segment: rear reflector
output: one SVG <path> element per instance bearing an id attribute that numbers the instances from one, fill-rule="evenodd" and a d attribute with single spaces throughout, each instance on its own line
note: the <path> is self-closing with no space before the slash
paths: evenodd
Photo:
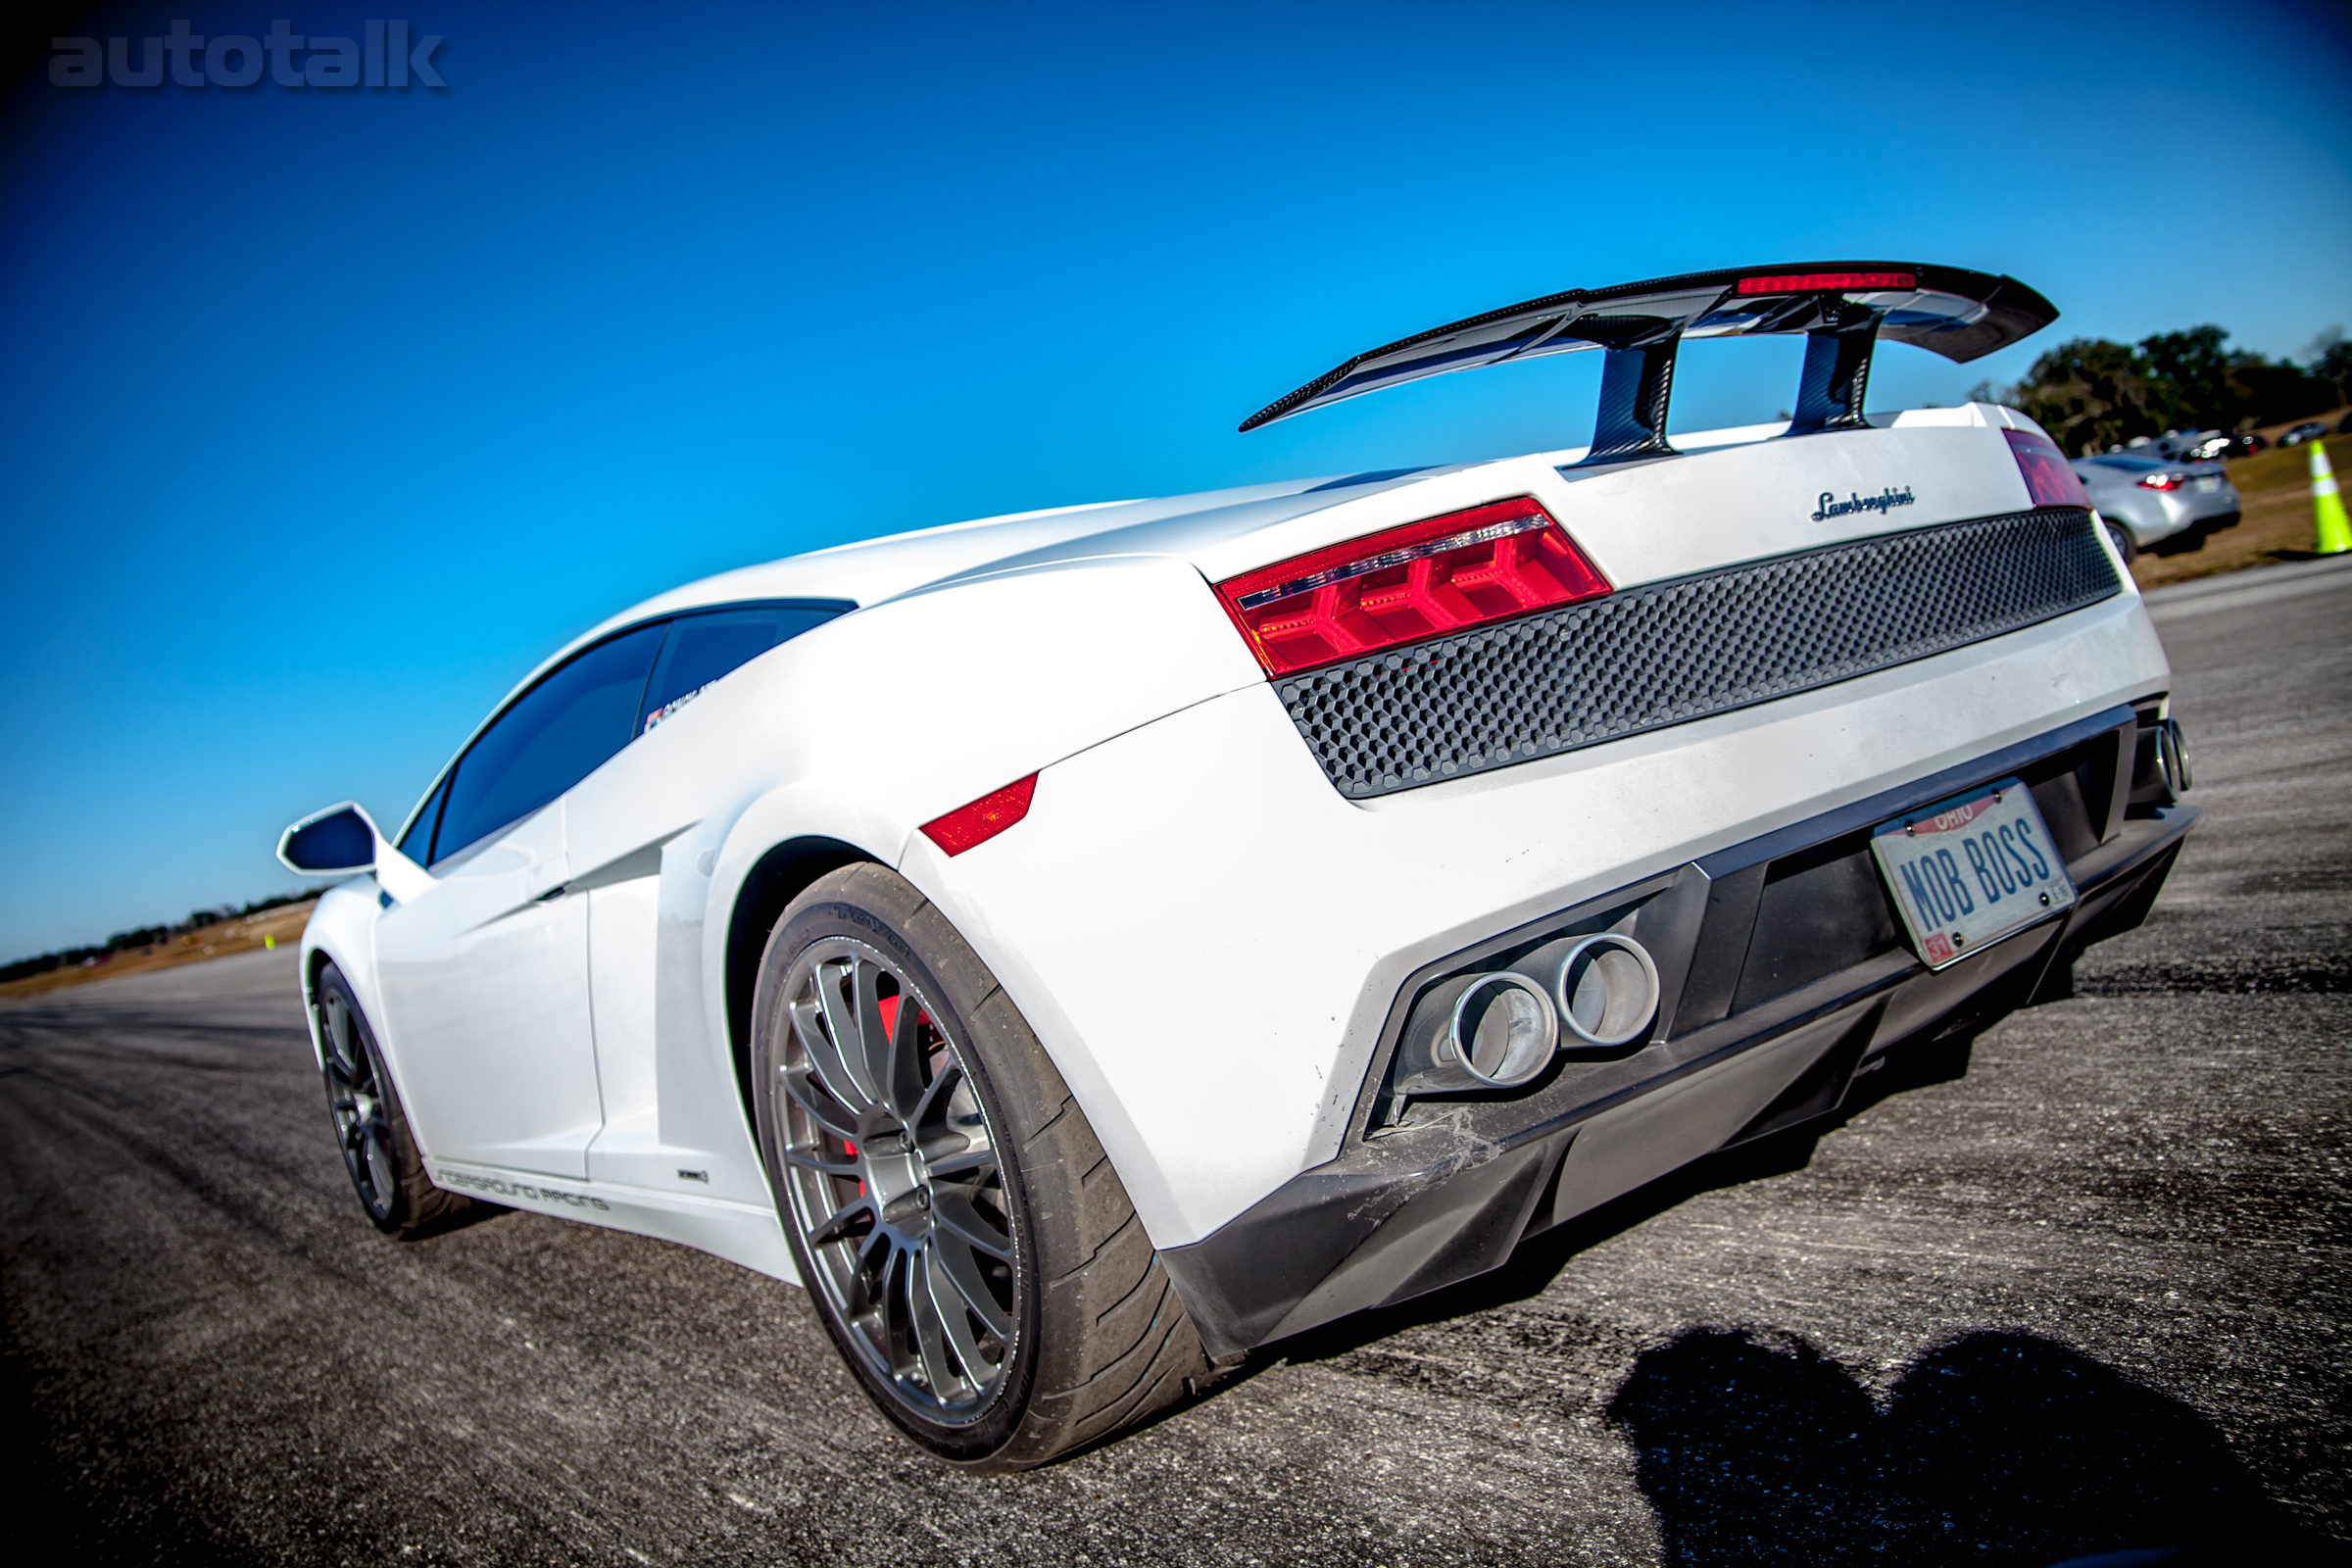
<path id="1" fill-rule="evenodd" d="M 1741 296 L 1790 294 L 1834 290 L 1910 289 L 1916 286 L 1915 274 L 1909 272 L 1877 271 L 1873 272 L 1824 272 L 1746 277 L 1740 280 L 1737 292 Z"/>
<path id="2" fill-rule="evenodd" d="M 1252 570 L 1215 585 L 1221 600 L 1265 670 L 1276 676 L 1608 594 L 1612 590 L 1539 503 L 1524 497 L 1401 526 Z"/>
<path id="3" fill-rule="evenodd" d="M 2075 507 L 2088 510 L 2092 505 L 2082 481 L 2068 463 L 2060 449 L 2045 436 L 2035 432 L 2004 428 L 2003 433 L 2027 486 L 2033 506 L 2038 507 Z"/>
<path id="4" fill-rule="evenodd" d="M 976 847 L 1023 820 L 1030 808 L 1038 776 L 1035 772 L 922 825 L 921 831 L 951 858 Z"/>

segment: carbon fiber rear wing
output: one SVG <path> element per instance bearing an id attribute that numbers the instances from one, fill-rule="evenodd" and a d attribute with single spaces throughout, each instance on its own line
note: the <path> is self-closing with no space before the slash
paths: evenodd
<path id="1" fill-rule="evenodd" d="M 1664 433 L 1676 353 L 1684 337 L 1804 333 L 1808 341 L 1790 435 L 1861 426 L 1871 356 L 1880 336 L 1925 348 L 1962 364 L 2036 332 L 2057 318 L 2057 310 L 2035 291 L 2008 276 L 1913 263 L 1833 261 L 1728 270 L 1552 295 L 1450 323 L 1357 356 L 1245 419 L 1244 432 L 1304 411 L 1426 376 L 1518 359 L 1599 348 L 1607 352 L 1590 464 L 1673 454 Z"/>

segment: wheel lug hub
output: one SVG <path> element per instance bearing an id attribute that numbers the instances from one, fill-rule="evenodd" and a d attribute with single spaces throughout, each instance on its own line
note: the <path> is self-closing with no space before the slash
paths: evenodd
<path id="1" fill-rule="evenodd" d="M 859 1163 L 867 1186 L 885 1218 L 900 1223 L 929 1206 L 927 1173 L 915 1140 L 904 1129 L 876 1132 L 862 1142 Z"/>

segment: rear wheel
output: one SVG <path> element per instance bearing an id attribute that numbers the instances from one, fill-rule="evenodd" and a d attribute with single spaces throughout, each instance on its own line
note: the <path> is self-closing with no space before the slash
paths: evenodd
<path id="1" fill-rule="evenodd" d="M 2130 532 L 2114 522 L 2107 521 L 2102 523 L 2120 559 L 2129 567 L 2138 552 Z"/>
<path id="2" fill-rule="evenodd" d="M 403 1240 L 473 1206 L 471 1200 L 432 1185 L 370 1027 L 343 974 L 330 962 L 320 971 L 317 986 L 322 1067 L 331 1119 L 349 1177 L 370 1221 L 384 1234 Z"/>
<path id="3" fill-rule="evenodd" d="M 895 873 L 869 863 L 828 873 L 793 903 L 766 946 L 755 997 L 753 1088 L 760 1147 L 802 1279 L 848 1364 L 887 1418 L 935 1455 L 970 1467 L 1008 1471 L 1048 1461 L 1166 1405 L 1208 1370 L 1198 1338 L 1092 1128 L 1024 1020 L 946 918 Z"/>

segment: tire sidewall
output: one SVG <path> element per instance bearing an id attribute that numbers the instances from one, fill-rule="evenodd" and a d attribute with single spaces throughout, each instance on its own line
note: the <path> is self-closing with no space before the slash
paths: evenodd
<path id="1" fill-rule="evenodd" d="M 371 1024 L 351 984 L 331 959 L 321 969 L 316 987 L 321 1035 L 321 1083 L 330 1101 L 329 1121 L 337 1140 L 337 1152 L 364 1212 L 378 1231 L 395 1237 L 411 1225 L 407 1188 L 411 1168 L 421 1169 L 421 1158 L 407 1124 L 405 1112 Z M 395 1184 L 384 1212 L 379 1215 L 362 1191 L 341 1144 L 341 1128 L 334 1123 L 332 1108 L 333 1083 L 326 1064 L 333 1054 L 331 1039 L 327 1037 L 327 996 L 330 991 L 340 997 L 352 1022 L 355 1048 L 362 1054 L 383 1100 L 385 1122 L 395 1167 Z"/>
<path id="2" fill-rule="evenodd" d="M 934 1455 L 961 1464 L 981 1463 L 1007 1445 L 1019 1430 L 1035 1385 L 1040 1340 L 1040 1293 L 1034 1212 L 1018 1158 L 1013 1122 L 997 1089 L 984 1035 L 973 1014 L 985 997 L 960 997 L 892 918 L 842 887 L 836 872 L 789 906 L 763 952 L 755 991 L 751 1035 L 752 1083 L 758 1143 L 777 1213 L 811 1305 L 852 1372 L 894 1424 Z M 989 1122 L 1012 1223 L 1016 1343 L 995 1404 L 979 1420 L 954 1427 L 933 1423 L 906 1407 L 869 1366 L 848 1328 L 838 1321 L 800 1231 L 780 1157 L 790 1138 L 775 1085 L 787 1028 L 785 983 L 807 948 L 830 938 L 865 945 L 908 980 L 957 1052 Z"/>

